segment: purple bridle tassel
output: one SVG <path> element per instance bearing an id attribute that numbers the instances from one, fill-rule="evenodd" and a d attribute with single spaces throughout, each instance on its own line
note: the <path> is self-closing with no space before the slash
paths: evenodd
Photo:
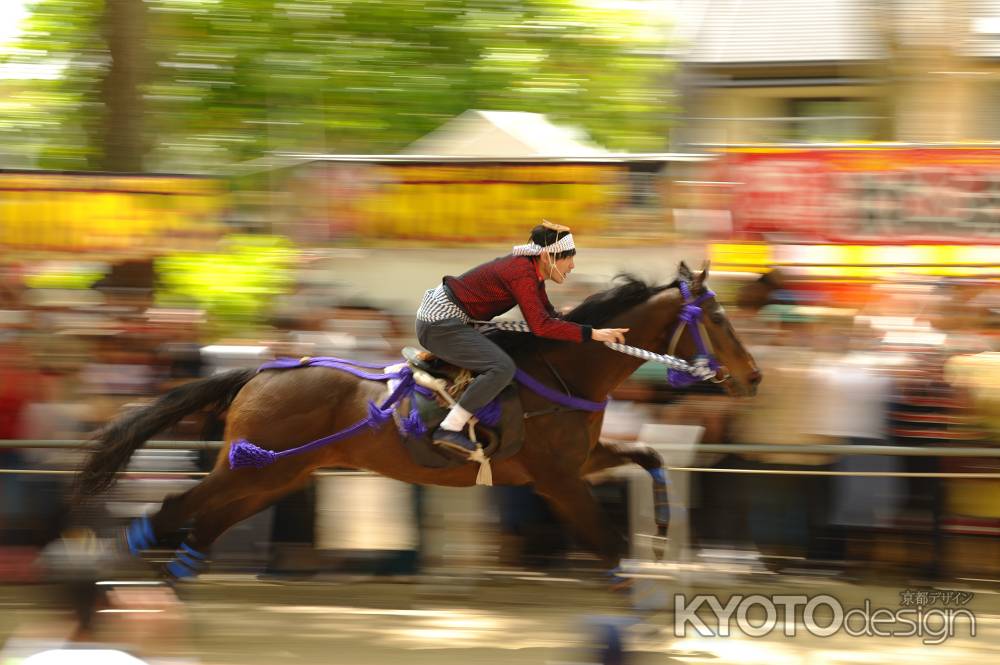
<path id="1" fill-rule="evenodd" d="M 247 467 L 263 468 L 274 462 L 278 456 L 275 452 L 261 448 L 245 439 L 238 439 L 231 447 L 229 453 L 229 462 L 230 468 L 235 469 Z"/>
<path id="2" fill-rule="evenodd" d="M 681 309 L 679 316 L 680 320 L 688 324 L 694 323 L 699 319 L 702 312 L 698 305 L 686 304 Z"/>
<path id="3" fill-rule="evenodd" d="M 678 388 L 686 387 L 698 383 L 700 379 L 682 371 L 671 368 L 667 372 L 668 381 L 671 386 Z"/>

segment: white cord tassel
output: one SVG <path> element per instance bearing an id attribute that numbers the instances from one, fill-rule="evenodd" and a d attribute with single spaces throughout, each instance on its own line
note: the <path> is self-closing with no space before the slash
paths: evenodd
<path id="1" fill-rule="evenodd" d="M 477 474 L 476 483 L 478 485 L 493 486 L 493 479 L 490 461 L 485 455 L 481 445 L 477 445 L 476 451 L 470 455 L 469 459 L 474 462 L 478 462 L 480 466 Z"/>
<path id="2" fill-rule="evenodd" d="M 485 456 L 485 452 L 481 443 L 479 443 L 476 437 L 475 427 L 476 419 L 472 418 L 468 425 L 469 436 L 470 440 L 476 443 L 476 451 L 469 455 L 469 460 L 480 464 L 479 469 L 477 474 L 476 483 L 478 485 L 492 486 L 493 482 L 492 477 L 492 471 L 489 459 Z"/>

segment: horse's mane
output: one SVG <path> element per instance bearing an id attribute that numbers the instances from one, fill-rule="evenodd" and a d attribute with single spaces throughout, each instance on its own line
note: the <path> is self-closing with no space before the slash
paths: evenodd
<path id="1" fill-rule="evenodd" d="M 658 293 L 678 285 L 676 280 L 666 285 L 651 285 L 631 274 L 621 273 L 614 278 L 619 283 L 607 290 L 591 295 L 561 318 L 571 322 L 599 327 L 605 324 L 616 316 L 646 301 Z M 503 331 L 490 331 L 488 335 L 490 339 L 499 345 L 509 353 L 522 349 L 528 344 L 538 340 L 533 336 L 522 333 Z"/>
<path id="2" fill-rule="evenodd" d="M 603 325 L 619 314 L 647 300 L 658 293 L 678 285 L 676 281 L 666 285 L 650 285 L 628 273 L 621 273 L 614 278 L 621 283 L 605 291 L 592 294 L 562 318 L 568 321 L 598 327 Z"/>

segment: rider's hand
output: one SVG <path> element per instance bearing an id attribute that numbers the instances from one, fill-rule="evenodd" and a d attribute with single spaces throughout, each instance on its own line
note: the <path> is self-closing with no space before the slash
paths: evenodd
<path id="1" fill-rule="evenodd" d="M 596 329 L 592 330 L 591 338 L 596 341 L 603 342 L 612 342 L 624 344 L 624 334 L 630 330 L 626 328 L 615 328 L 613 329 Z"/>

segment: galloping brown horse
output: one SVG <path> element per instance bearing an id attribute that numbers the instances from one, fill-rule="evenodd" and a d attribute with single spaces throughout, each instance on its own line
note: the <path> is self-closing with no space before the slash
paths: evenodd
<path id="1" fill-rule="evenodd" d="M 473 486 L 478 470 L 473 462 L 449 470 L 419 467 L 404 448 L 398 430 L 392 423 L 299 455 L 284 457 L 263 468 L 229 468 L 228 451 L 241 438 L 278 452 L 347 428 L 368 415 L 368 403 L 385 399 L 386 385 L 318 366 L 285 371 L 234 370 L 176 388 L 148 406 L 110 423 L 98 435 L 99 446 L 82 471 L 78 486 L 81 495 L 94 494 L 108 487 L 135 450 L 148 438 L 197 409 L 214 404 L 228 409 L 224 446 L 213 471 L 194 488 L 164 500 L 160 510 L 131 534 L 142 549 L 173 535 L 190 522 L 192 529 L 178 552 L 187 568 L 197 568 L 205 551 L 225 530 L 306 484 L 314 470 L 331 467 L 365 469 L 405 482 L 451 486 Z M 552 403 L 522 387 L 519 393 L 526 412 L 543 412 L 525 422 L 525 442 L 518 454 L 493 464 L 493 484 L 518 485 L 530 483 L 612 568 L 617 564 L 617 542 L 584 478 L 589 473 L 631 462 L 641 463 L 648 470 L 661 465 L 656 453 L 645 449 L 616 450 L 599 442 L 603 413 L 550 409 Z M 605 292 L 593 295 L 566 316 L 569 321 L 630 329 L 626 340 L 631 346 L 666 354 L 683 302 L 678 285 L 682 280 L 695 296 L 706 292 L 707 269 L 696 276 L 681 262 L 678 280 L 667 286 L 651 286 L 632 278 Z M 552 388 L 566 387 L 575 396 L 601 402 L 644 361 L 614 351 L 599 343 L 565 344 L 531 337 L 510 352 L 519 367 Z M 717 377 L 730 395 L 752 396 L 762 376 L 712 296 L 702 302 L 704 328 L 720 368 Z M 678 343 L 676 355 L 690 359 L 696 346 L 687 332 Z"/>

